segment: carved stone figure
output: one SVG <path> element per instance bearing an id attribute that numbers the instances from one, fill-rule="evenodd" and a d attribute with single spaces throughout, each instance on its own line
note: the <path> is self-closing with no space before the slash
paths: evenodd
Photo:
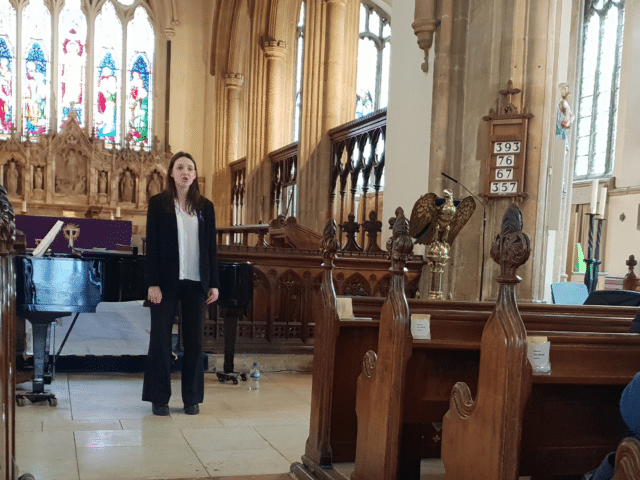
<path id="1" fill-rule="evenodd" d="M 103 171 L 100 171 L 98 182 L 98 193 L 102 194 L 106 194 L 107 192 L 107 172 Z"/>
<path id="2" fill-rule="evenodd" d="M 82 194 L 86 193 L 86 160 L 80 153 L 73 149 L 69 149 L 62 153 L 63 159 L 56 160 L 55 192 L 59 193 L 70 194 Z"/>
<path id="3" fill-rule="evenodd" d="M 81 178 L 77 179 L 73 186 L 73 192 L 79 194 L 85 194 L 86 192 L 86 176 L 82 176 Z"/>
<path id="4" fill-rule="evenodd" d="M 134 178 L 129 170 L 125 170 L 120 184 L 120 189 L 121 201 L 126 202 L 133 202 L 134 182 Z"/>
<path id="5" fill-rule="evenodd" d="M 18 183 L 19 173 L 16 167 L 15 161 L 11 161 L 7 163 L 6 182 L 6 187 L 8 195 L 18 195 Z"/>
<path id="6" fill-rule="evenodd" d="M 152 177 L 149 183 L 148 189 L 149 197 L 151 197 L 161 192 L 162 188 L 162 181 L 157 171 L 152 172 Z"/>
<path id="7" fill-rule="evenodd" d="M 43 174 L 42 167 L 38 166 L 35 168 L 34 175 L 34 190 L 42 190 L 43 188 Z"/>

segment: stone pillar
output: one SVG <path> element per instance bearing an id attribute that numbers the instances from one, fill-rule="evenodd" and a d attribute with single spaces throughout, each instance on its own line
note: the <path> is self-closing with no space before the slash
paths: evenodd
<path id="1" fill-rule="evenodd" d="M 441 5 L 439 30 L 435 47 L 432 128 L 430 152 L 430 168 L 429 191 L 442 196 L 443 184 L 443 178 L 440 173 L 449 170 L 444 168 L 448 159 L 448 141 L 450 128 L 449 121 L 450 102 L 451 64 L 451 50 L 453 26 L 453 0 L 442 0 Z"/>
<path id="2" fill-rule="evenodd" d="M 346 0 L 326 0 L 326 42 L 324 80 L 324 99 L 323 132 L 327 131 L 341 124 L 341 104 L 343 84 L 340 80 L 343 70 L 343 64 L 345 52 L 344 42 L 339 41 L 344 35 L 346 16 Z"/>
<path id="3" fill-rule="evenodd" d="M 286 42 L 275 40 L 264 40 L 262 45 L 267 65 L 267 97 L 266 120 L 266 144 L 267 152 L 271 152 L 282 146 L 282 137 L 283 107 L 281 95 L 282 90 L 281 86 L 283 81 L 283 60 L 287 49 Z"/>
<path id="4" fill-rule="evenodd" d="M 244 80 L 244 75 L 235 73 L 228 73 L 225 75 L 226 109 L 227 113 L 226 130 L 226 154 L 227 164 L 238 160 L 238 145 L 239 123 L 240 114 L 239 110 L 240 98 L 240 90 Z"/>

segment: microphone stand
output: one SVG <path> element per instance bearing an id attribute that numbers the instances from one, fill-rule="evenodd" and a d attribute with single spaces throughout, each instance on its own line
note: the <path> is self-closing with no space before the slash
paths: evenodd
<path id="1" fill-rule="evenodd" d="M 483 208 L 483 223 L 482 246 L 482 258 L 481 271 L 480 286 L 479 301 L 482 301 L 483 291 L 484 274 L 485 264 L 485 244 L 486 222 L 486 205 L 483 200 L 482 200 L 457 180 L 448 175 L 441 171 L 441 175 L 452 181 L 460 186 L 477 200 L 480 202 Z"/>

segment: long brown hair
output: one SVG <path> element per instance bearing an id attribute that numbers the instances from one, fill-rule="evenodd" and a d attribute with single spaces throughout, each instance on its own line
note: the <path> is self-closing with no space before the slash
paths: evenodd
<path id="1" fill-rule="evenodd" d="M 164 192 L 165 207 L 172 212 L 174 208 L 174 200 L 178 198 L 177 191 L 174 178 L 172 176 L 174 165 L 177 160 L 184 157 L 191 160 L 194 166 L 196 177 L 190 186 L 187 192 L 185 209 L 188 213 L 193 214 L 197 208 L 201 208 L 202 204 L 202 197 L 199 189 L 196 163 L 191 154 L 182 151 L 175 154 L 171 160 L 168 169 L 166 186 Z"/>

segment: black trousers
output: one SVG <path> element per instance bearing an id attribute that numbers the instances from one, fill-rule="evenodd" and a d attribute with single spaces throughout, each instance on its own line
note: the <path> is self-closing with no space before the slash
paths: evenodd
<path id="1" fill-rule="evenodd" d="M 161 303 L 150 307 L 151 315 L 150 341 L 143 384 L 142 400 L 158 404 L 168 404 L 171 394 L 172 330 L 178 301 L 180 301 L 182 321 L 181 329 L 184 351 L 182 367 L 181 388 L 182 398 L 184 405 L 192 405 L 202 403 L 204 395 L 203 337 L 203 324 L 206 295 L 200 282 L 188 280 L 180 280 L 178 293 L 174 296 L 163 294 Z"/>

